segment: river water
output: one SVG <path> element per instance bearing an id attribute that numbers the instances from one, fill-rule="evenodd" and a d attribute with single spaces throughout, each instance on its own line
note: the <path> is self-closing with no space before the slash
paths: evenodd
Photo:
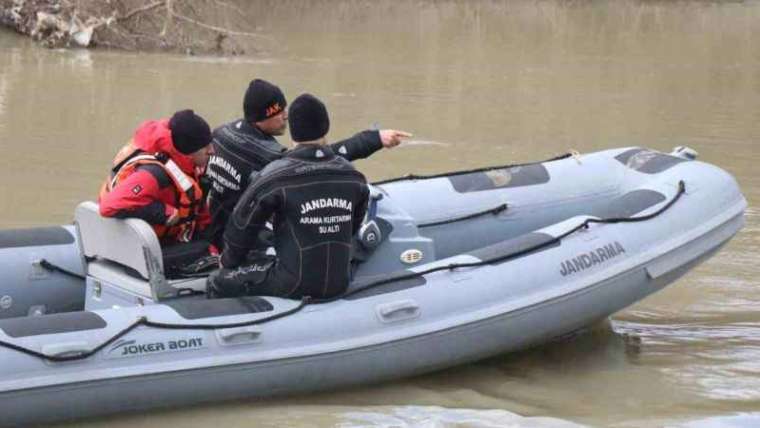
<path id="1" fill-rule="evenodd" d="M 0 227 L 70 223 L 76 202 L 94 197 L 111 157 L 143 119 L 168 116 L 177 109 L 192 107 L 216 126 L 241 115 L 242 94 L 249 80 L 257 76 L 277 82 L 290 99 L 307 90 L 325 99 L 331 114 L 333 140 L 375 125 L 414 131 L 414 144 L 379 153 L 357 164 L 371 179 L 543 159 L 574 149 L 582 152 L 637 145 L 665 151 L 682 144 L 698 150 L 702 159 L 725 168 L 737 177 L 750 204 L 745 229 L 717 256 L 665 290 L 613 316 L 610 321 L 572 339 L 420 377 L 344 391 L 260 401 L 245 401 L 98 419 L 69 426 L 136 428 L 169 424 L 191 427 L 223 426 L 376 427 L 421 426 L 609 426 L 747 427 L 760 425 L 760 212 L 760 141 L 760 2 L 514 1 L 286 1 L 261 1 L 245 10 L 254 29 L 272 38 L 251 40 L 256 49 L 250 56 L 226 58 L 100 51 L 45 50 L 10 32 L 0 33 Z"/>

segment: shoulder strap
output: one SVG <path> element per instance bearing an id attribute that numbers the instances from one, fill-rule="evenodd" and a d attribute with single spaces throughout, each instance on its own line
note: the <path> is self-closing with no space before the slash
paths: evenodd
<path id="1" fill-rule="evenodd" d="M 193 182 L 179 167 L 173 160 L 169 159 L 163 164 L 166 170 L 180 187 L 183 191 L 187 192 L 193 188 Z"/>
<path id="2" fill-rule="evenodd" d="M 135 152 L 135 153 L 116 165 L 113 169 L 113 173 L 111 178 L 110 187 L 114 188 L 121 177 L 120 173 L 123 169 L 133 165 L 149 163 L 161 165 L 161 162 L 153 155 L 146 154 L 139 152 Z"/>

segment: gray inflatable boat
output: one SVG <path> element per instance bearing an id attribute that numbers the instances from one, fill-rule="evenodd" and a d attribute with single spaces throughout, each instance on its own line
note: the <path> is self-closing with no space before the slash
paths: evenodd
<path id="1" fill-rule="evenodd" d="M 624 148 L 519 166 L 487 168 L 428 177 L 412 176 L 373 185 L 369 214 L 358 236 L 356 277 L 346 295 L 327 301 L 297 301 L 268 297 L 210 300 L 204 299 L 205 279 L 168 280 L 164 277 L 160 247 L 150 227 L 142 221 L 101 218 L 94 202 L 82 203 L 76 210 L 74 226 L 0 233 L 6 280 L 0 287 L 0 362 L 0 424 L 21 425 L 165 406 L 310 391 L 379 381 L 432 371 L 531 346 L 583 328 L 661 289 L 716 252 L 743 227 L 746 203 L 735 180 L 722 169 L 696 160 L 694 151 L 680 147 L 670 155 L 639 148 Z"/>

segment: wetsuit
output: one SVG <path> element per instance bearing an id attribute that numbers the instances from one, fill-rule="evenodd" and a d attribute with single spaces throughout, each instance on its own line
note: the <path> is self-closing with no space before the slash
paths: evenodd
<path id="1" fill-rule="evenodd" d="M 245 191 L 236 207 L 224 232 L 225 249 L 222 255 L 223 268 L 209 279 L 209 290 L 211 297 L 230 297 L 242 295 L 267 295 L 296 298 L 306 295 L 318 298 L 335 296 L 344 292 L 349 282 L 352 238 L 360 226 L 366 212 L 369 193 L 365 177 L 346 160 L 335 154 L 329 146 L 300 145 L 266 167 Z M 244 266 L 249 250 L 257 246 L 260 233 L 271 218 L 274 231 L 274 245 L 278 259 L 265 258 Z"/>
<path id="2" fill-rule="evenodd" d="M 223 244 L 222 236 L 229 217 L 241 195 L 248 186 L 251 173 L 260 171 L 269 163 L 281 158 L 287 150 L 272 136 L 264 133 L 254 126 L 241 119 L 224 125 L 214 130 L 213 135 L 214 154 L 211 158 L 205 174 L 211 179 L 211 187 L 209 191 L 209 205 L 211 216 L 209 235 L 213 243 L 220 248 Z M 366 158 L 383 147 L 378 131 L 363 131 L 350 138 L 331 145 L 331 149 L 337 155 L 350 161 Z"/>

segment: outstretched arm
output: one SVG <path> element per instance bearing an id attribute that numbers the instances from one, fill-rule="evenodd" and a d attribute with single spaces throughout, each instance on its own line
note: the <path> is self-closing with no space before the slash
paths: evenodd
<path id="1" fill-rule="evenodd" d="M 337 155 L 341 156 L 350 161 L 366 158 L 382 148 L 392 148 L 398 146 L 404 139 L 412 136 L 409 132 L 386 129 L 378 131 L 363 131 L 349 138 L 330 145 L 332 149 Z"/>

